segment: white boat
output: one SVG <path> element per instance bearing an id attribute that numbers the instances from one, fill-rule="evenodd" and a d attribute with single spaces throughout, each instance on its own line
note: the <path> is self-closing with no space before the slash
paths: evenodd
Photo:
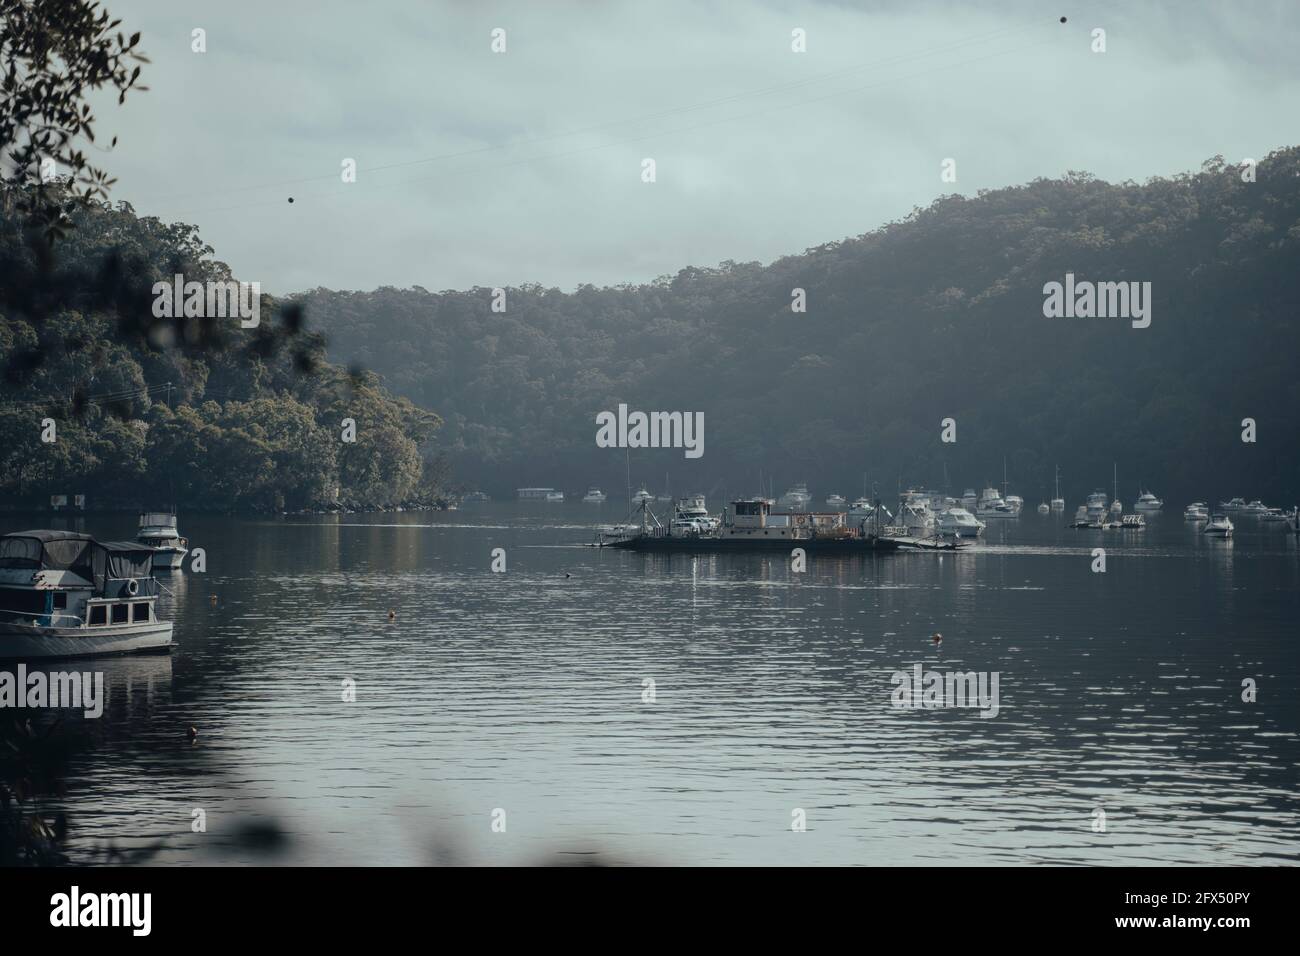
<path id="1" fill-rule="evenodd" d="M 1287 514 L 1280 508 L 1270 507 L 1258 515 L 1258 519 L 1262 522 L 1284 522 L 1288 520 Z"/>
<path id="2" fill-rule="evenodd" d="M 1208 506 L 1204 503 L 1200 502 L 1194 502 L 1185 507 L 1184 516 L 1184 520 L 1209 520 Z"/>
<path id="3" fill-rule="evenodd" d="M 153 567 L 170 570 L 180 568 L 188 551 L 188 540 L 178 535 L 177 518 L 174 512 L 142 512 L 139 517 L 139 528 L 136 540 L 141 544 L 154 550 Z"/>
<path id="4" fill-rule="evenodd" d="M 961 507 L 954 507 L 944 511 L 939 515 L 937 528 L 941 536 L 977 538 L 986 526 L 967 510 Z"/>
<path id="5" fill-rule="evenodd" d="M 935 533 L 937 521 L 935 516 L 928 505 L 928 501 L 920 497 L 914 497 L 910 499 L 905 497 L 900 504 L 899 510 L 893 522 L 895 533 L 904 534 L 913 537 L 930 537 Z"/>
<path id="6" fill-rule="evenodd" d="M 1064 511 L 1066 506 L 1065 499 L 1060 495 L 1059 486 L 1059 466 L 1057 466 L 1055 476 L 1055 495 L 1051 501 L 1051 509 L 1054 511 Z"/>
<path id="7" fill-rule="evenodd" d="M 789 488 L 777 501 L 778 506 L 798 511 L 805 510 L 812 499 L 805 483 L 797 483 Z"/>
<path id="8" fill-rule="evenodd" d="M 152 575 L 154 551 L 136 542 L 97 542 L 88 535 L 54 530 L 33 530 L 0 536 L 0 659 L 29 660 L 167 650 L 172 646 L 172 622 L 158 620 L 155 607 L 160 587 Z"/>
<path id="9" fill-rule="evenodd" d="M 1247 504 L 1242 510 L 1245 514 L 1258 516 L 1267 511 L 1268 507 L 1265 505 L 1260 500 L 1256 499 Z"/>
<path id="10" fill-rule="evenodd" d="M 996 489 L 989 487 L 982 492 L 976 513 L 979 518 L 1014 518 L 1018 516 L 1016 511 L 1003 499 Z"/>
<path id="11" fill-rule="evenodd" d="M 1243 498 L 1239 497 L 1234 497 L 1228 501 L 1219 503 L 1220 509 L 1225 512 L 1236 512 L 1243 511 L 1247 506 Z"/>
<path id="12" fill-rule="evenodd" d="M 846 505 L 846 500 L 843 496 L 836 494 L 830 494 L 825 500 L 826 506 L 833 508 L 842 508 Z"/>
<path id="13" fill-rule="evenodd" d="M 1073 528 L 1084 528 L 1094 526 L 1098 519 L 1094 518 L 1090 513 L 1087 505 L 1080 505 L 1077 509 L 1073 520 L 1069 526 Z"/>
<path id="14" fill-rule="evenodd" d="M 631 501 L 636 504 L 641 504 L 652 501 L 654 500 L 654 496 L 646 490 L 643 485 L 632 497 Z"/>
<path id="15" fill-rule="evenodd" d="M 1044 502 L 1037 506 L 1037 510 L 1039 514 L 1045 515 L 1051 512 L 1051 507 L 1048 503 Z"/>
<path id="16" fill-rule="evenodd" d="M 1011 508 L 1014 513 L 1018 516 L 1023 508 L 1024 502 L 1020 496 L 1014 495 L 1008 495 L 1003 499 L 1007 506 Z"/>
<path id="17" fill-rule="evenodd" d="M 1230 519 L 1225 514 L 1216 514 L 1211 517 L 1209 521 L 1202 530 L 1203 534 L 1216 537 L 1227 538 L 1232 536 L 1234 527 Z"/>
<path id="18" fill-rule="evenodd" d="M 715 531 L 721 526 L 721 519 L 710 515 L 705 504 L 705 496 L 701 494 L 696 494 L 679 499 L 676 504 L 674 525 L 678 521 L 690 522 L 699 531 Z"/>
<path id="19" fill-rule="evenodd" d="M 961 506 L 968 511 L 972 511 L 977 508 L 979 499 L 973 488 L 968 488 L 963 493 L 961 500 Z"/>
<path id="20" fill-rule="evenodd" d="M 1139 496 L 1134 506 L 1136 511 L 1158 511 L 1162 509 L 1163 505 L 1163 501 L 1148 491 L 1144 491 Z"/>
<path id="21" fill-rule="evenodd" d="M 1096 491 L 1087 496 L 1085 506 L 1087 511 L 1088 517 L 1092 520 L 1098 521 L 1105 516 L 1107 509 L 1107 498 L 1104 492 Z"/>
<path id="22" fill-rule="evenodd" d="M 1120 500 L 1117 498 L 1110 504 L 1110 512 L 1114 515 L 1122 515 L 1123 506 Z"/>
<path id="23" fill-rule="evenodd" d="M 591 487 L 582 499 L 584 503 L 592 503 L 597 504 L 604 503 L 607 499 L 606 493 L 595 487 Z"/>
<path id="24" fill-rule="evenodd" d="M 564 493 L 561 491 L 553 491 L 548 492 L 545 497 L 545 500 L 549 503 L 556 503 L 564 501 Z"/>

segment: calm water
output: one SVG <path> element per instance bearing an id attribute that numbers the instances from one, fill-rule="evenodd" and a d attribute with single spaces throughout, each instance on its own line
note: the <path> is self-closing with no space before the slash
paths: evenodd
<path id="1" fill-rule="evenodd" d="M 991 527 L 987 541 L 970 552 L 811 560 L 803 575 L 776 556 L 658 557 L 583 548 L 595 519 L 621 520 L 619 507 L 507 503 L 443 512 L 246 521 L 182 515 L 182 532 L 209 553 L 207 574 L 177 573 L 167 578 L 179 645 L 173 655 L 82 664 L 107 671 L 112 697 L 101 720 L 75 718 L 94 744 L 74 759 L 67 780 L 75 852 L 165 841 L 156 862 L 503 863 L 590 859 L 698 864 L 1247 864 L 1297 860 L 1300 560 L 1294 536 L 1241 519 L 1233 542 L 1205 540 L 1187 530 L 1178 511 L 1158 517 L 1144 534 L 1064 530 L 1064 516 L 1029 515 Z M 922 662 L 928 669 L 1000 672 L 1000 714 L 986 720 L 970 709 L 902 710 L 891 706 L 891 674 Z M 278 855 L 252 847 L 240 828 L 272 820 L 286 835 Z M 83 529 L 106 539 L 133 536 L 133 518 L 87 518 Z M 491 549 L 507 549 L 507 573 L 490 573 Z M 1091 548 L 1107 547 L 1107 573 L 1092 573 Z M 1242 703 L 1242 678 L 1258 682 L 1258 702 Z M 8 531 L 52 520 L 8 516 Z M 194 809 L 206 811 L 207 833 L 190 832 Z M 791 832 L 793 809 L 806 811 L 807 833 Z M 356 703 L 341 701 L 343 679 L 355 680 Z M 505 810 L 506 832 L 492 832 L 493 809 Z M 642 703 L 644 678 L 654 679 L 656 702 Z M 1096 808 L 1105 810 L 1106 833 L 1092 832 Z"/>

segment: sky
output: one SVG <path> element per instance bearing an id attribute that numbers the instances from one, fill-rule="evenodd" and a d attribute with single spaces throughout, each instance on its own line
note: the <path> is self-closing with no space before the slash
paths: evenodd
<path id="1" fill-rule="evenodd" d="M 951 192 L 966 194 L 1081 170 L 1114 182 L 1193 171 L 1216 153 L 1233 162 L 1300 142 L 1299 4 L 1292 2 L 1210 3 L 890 2 L 495 2 L 106 0 L 127 31 L 141 30 L 146 92 L 95 100 L 97 143 L 120 137 L 114 150 L 89 157 L 119 179 L 111 198 L 130 202 L 139 214 L 194 224 L 238 278 L 280 295 L 317 287 L 364 290 L 386 285 L 443 290 L 539 283 L 564 289 L 635 282 L 727 260 L 764 262 L 873 229 Z M 342 182 L 343 160 L 356 161 L 356 182 Z M 193 30 L 205 30 L 206 53 L 193 52 Z M 505 52 L 493 52 L 493 30 L 504 30 Z M 955 160 L 955 183 L 940 178 L 947 159 Z M 1105 30 L 1105 53 L 1093 52 L 1097 28 Z M 805 52 L 793 51 L 795 30 L 803 30 Z M 654 182 L 644 182 L 646 159 L 654 160 Z"/>

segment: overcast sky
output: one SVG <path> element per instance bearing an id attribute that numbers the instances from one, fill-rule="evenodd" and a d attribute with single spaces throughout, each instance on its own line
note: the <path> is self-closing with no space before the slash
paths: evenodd
<path id="1" fill-rule="evenodd" d="M 147 215 L 193 223 L 241 279 L 280 294 L 319 286 L 346 289 L 420 285 L 433 290 L 538 282 L 563 288 L 642 281 L 689 266 L 774 258 L 875 228 L 948 191 L 966 193 L 1084 169 L 1113 182 L 1194 169 L 1216 152 L 1234 161 L 1300 142 L 1299 3 L 1053 3 L 609 2 L 322 2 L 106 0 L 129 31 L 142 30 L 149 91 L 97 106 L 99 142 L 120 136 L 116 151 L 91 155 L 120 179 L 113 194 Z M 191 30 L 206 29 L 207 53 L 191 53 Z M 939 179 L 944 158 L 956 159 L 957 183 Z M 357 183 L 341 182 L 341 162 L 356 159 Z M 493 28 L 505 29 L 506 53 L 491 52 Z M 1106 53 L 1090 51 L 1096 27 L 1106 29 Z M 806 31 L 807 53 L 790 50 L 795 28 Z M 655 159 L 657 182 L 642 183 L 644 158 Z"/>

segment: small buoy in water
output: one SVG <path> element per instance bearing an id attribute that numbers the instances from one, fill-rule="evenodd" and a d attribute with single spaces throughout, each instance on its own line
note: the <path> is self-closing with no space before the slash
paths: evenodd
<path id="1" fill-rule="evenodd" d="M 932 637 L 933 644 L 937 646 L 942 645 L 942 636 L 940 633 L 936 632 Z"/>
<path id="2" fill-rule="evenodd" d="M 210 603 L 212 606 L 216 606 L 218 602 L 218 597 L 215 593 L 210 595 Z"/>
<path id="3" fill-rule="evenodd" d="M 571 573 L 565 572 L 563 576 L 567 579 L 572 577 Z"/>
<path id="4" fill-rule="evenodd" d="M 292 204 L 294 202 L 294 198 L 292 197 L 288 197 L 288 203 Z"/>
<path id="5" fill-rule="evenodd" d="M 1062 16 L 1059 21 L 1063 24 L 1067 22 L 1067 18 L 1066 16 Z"/>
<path id="6" fill-rule="evenodd" d="M 388 612 L 388 620 L 391 621 L 395 620 L 396 616 L 396 613 L 394 609 L 390 609 Z"/>
<path id="7" fill-rule="evenodd" d="M 198 730 L 192 725 L 188 728 L 187 735 L 189 739 L 194 740 L 198 735 Z"/>

